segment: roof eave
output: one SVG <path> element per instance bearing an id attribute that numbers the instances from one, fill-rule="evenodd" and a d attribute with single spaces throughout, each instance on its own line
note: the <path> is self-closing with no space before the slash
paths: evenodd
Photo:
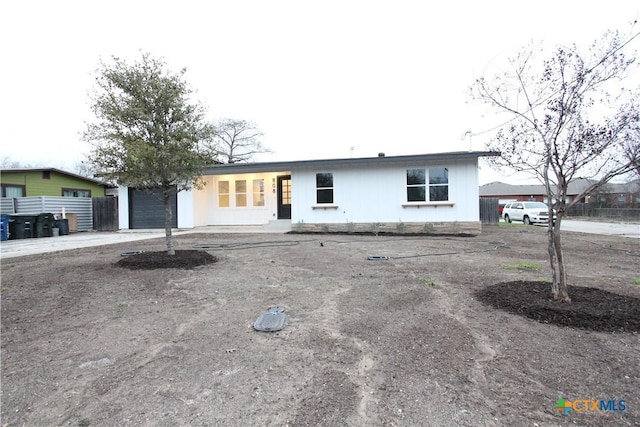
<path id="1" fill-rule="evenodd" d="M 205 175 L 217 175 L 249 173 L 287 171 L 317 168 L 371 165 L 393 165 L 424 161 L 438 161 L 448 159 L 476 159 L 480 157 L 490 157 L 499 156 L 500 152 L 488 151 L 469 151 L 467 152 L 453 152 L 415 155 L 393 156 L 384 156 L 361 158 L 351 158 L 329 159 L 294 161 L 271 162 L 255 163 L 240 163 L 216 165 L 207 167 L 204 172 Z"/>

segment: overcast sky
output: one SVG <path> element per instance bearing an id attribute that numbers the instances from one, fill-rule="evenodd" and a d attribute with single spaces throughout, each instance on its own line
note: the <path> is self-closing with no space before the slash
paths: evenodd
<path id="1" fill-rule="evenodd" d="M 639 18 L 640 4 L 637 0 L 595 2 L 573 1 L 460 1 L 438 2 L 416 1 L 190 1 L 35 1 L 3 2 L 0 27 L 2 99 L 0 104 L 2 155 L 21 162 L 70 170 L 90 148 L 79 137 L 91 115 L 87 98 L 99 60 L 115 56 L 131 60 L 139 58 L 141 49 L 166 60 L 174 71 L 186 66 L 186 79 L 197 92 L 196 97 L 208 107 L 210 119 L 233 118 L 254 121 L 264 133 L 263 143 L 275 153 L 257 158 L 261 161 L 375 156 L 382 150 L 387 156 L 463 150 L 483 150 L 489 134 L 485 132 L 497 122 L 466 94 L 470 85 L 491 64 L 531 42 L 589 45 L 609 28 L 627 32 L 631 21 Z M 481 183 L 510 179 L 515 183 L 522 177 L 504 177 L 483 165 L 480 172 Z M 462 139 L 468 129 L 476 136 Z"/>

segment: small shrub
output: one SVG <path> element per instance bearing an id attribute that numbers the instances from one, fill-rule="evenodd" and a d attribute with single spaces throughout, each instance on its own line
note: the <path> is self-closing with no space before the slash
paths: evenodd
<path id="1" fill-rule="evenodd" d="M 423 280 L 424 284 L 429 287 L 436 287 L 436 284 L 432 279 L 426 278 L 424 279 Z"/>
<path id="2" fill-rule="evenodd" d="M 423 227 L 423 232 L 428 233 L 433 233 L 435 230 L 435 228 L 433 224 L 431 223 L 425 223 Z"/>
<path id="3" fill-rule="evenodd" d="M 375 234 L 376 236 L 379 234 L 380 230 L 381 227 L 384 226 L 384 223 L 376 222 L 371 224 L 371 232 Z"/>
<path id="4" fill-rule="evenodd" d="M 505 268 L 509 270 L 537 270 L 540 268 L 539 264 L 531 262 L 520 262 L 518 263 L 505 265 Z"/>

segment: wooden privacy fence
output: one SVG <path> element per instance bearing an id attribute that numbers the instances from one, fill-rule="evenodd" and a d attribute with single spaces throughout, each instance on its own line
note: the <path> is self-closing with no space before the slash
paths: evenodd
<path id="1" fill-rule="evenodd" d="M 118 199 L 115 197 L 95 197 L 92 199 L 93 211 L 93 229 L 97 231 L 115 231 L 119 229 L 118 218 Z"/>
<path id="2" fill-rule="evenodd" d="M 480 220 L 483 225 L 498 225 L 500 220 L 499 205 L 499 198 L 479 198 L 480 216 Z"/>

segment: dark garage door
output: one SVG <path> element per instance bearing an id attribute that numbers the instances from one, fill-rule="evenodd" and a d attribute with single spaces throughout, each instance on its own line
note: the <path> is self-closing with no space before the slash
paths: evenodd
<path id="1" fill-rule="evenodd" d="M 147 190 L 129 189 L 129 228 L 134 229 L 164 228 L 164 206 L 162 198 L 162 194 L 160 190 L 154 190 L 152 193 Z M 172 228 L 177 228 L 177 196 L 173 195 L 171 202 L 173 214 L 172 217 Z"/>

